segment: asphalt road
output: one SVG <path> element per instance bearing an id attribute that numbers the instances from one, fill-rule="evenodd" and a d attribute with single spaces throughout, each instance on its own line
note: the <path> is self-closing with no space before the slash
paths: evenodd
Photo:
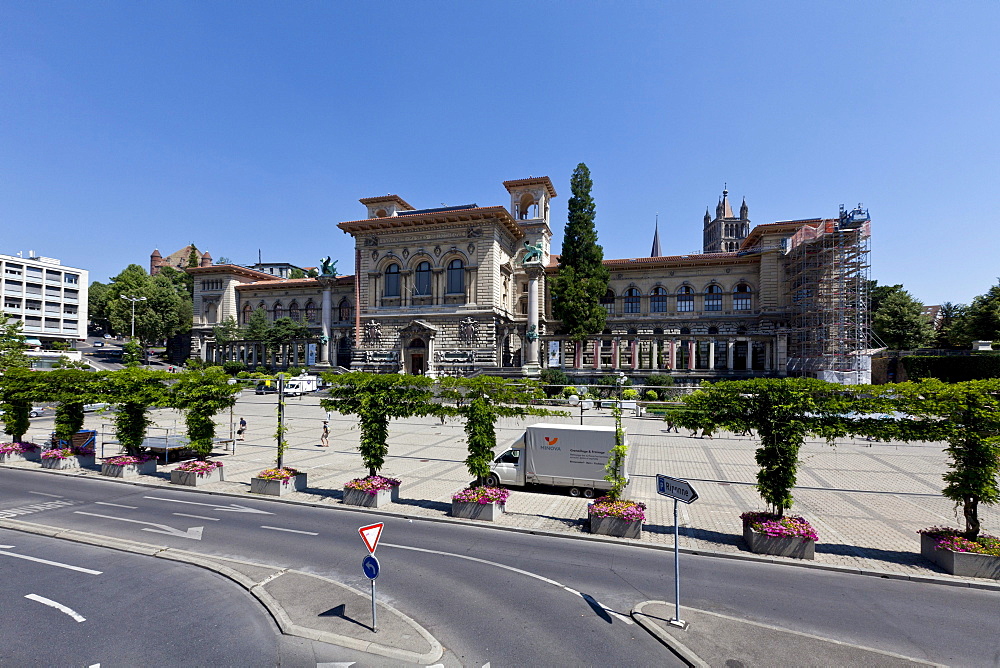
<path id="1" fill-rule="evenodd" d="M 648 665 L 674 662 L 672 655 L 626 618 L 631 607 L 642 600 L 673 600 L 672 553 L 627 545 L 548 537 L 454 524 L 403 519 L 338 508 L 320 508 L 183 491 L 161 490 L 26 471 L 0 470 L 0 511 L 39 502 L 37 492 L 60 495 L 69 504 L 16 517 L 21 520 L 310 571 L 361 589 L 367 583 L 359 565 L 365 552 L 356 528 L 376 520 L 386 522 L 378 554 L 382 568 L 379 596 L 423 624 L 448 650 L 445 663 L 508 665 Z M 681 604 L 928 660 L 955 665 L 995 665 L 1000 657 L 1000 593 L 694 555 L 681 555 Z"/>

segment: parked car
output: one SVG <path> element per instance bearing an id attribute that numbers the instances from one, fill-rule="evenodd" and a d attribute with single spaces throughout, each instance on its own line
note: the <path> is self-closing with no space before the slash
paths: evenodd
<path id="1" fill-rule="evenodd" d="M 277 393 L 277 387 L 276 382 L 274 384 L 270 384 L 260 383 L 256 386 L 255 394 L 260 395 L 266 394 Z"/>
<path id="2" fill-rule="evenodd" d="M 93 412 L 106 410 L 111 406 L 107 403 L 92 403 L 90 404 L 84 404 L 83 408 L 84 412 Z"/>
<path id="3" fill-rule="evenodd" d="M 47 409 L 44 407 L 32 407 L 29 413 L 29 417 L 39 417 L 43 415 Z"/>
<path id="4" fill-rule="evenodd" d="M 102 347 L 104 346 L 104 342 L 99 340 L 98 341 L 94 341 L 92 344 L 93 347 Z"/>
<path id="5" fill-rule="evenodd" d="M 113 337 L 109 334 L 104 334 L 103 338 L 106 339 L 110 339 Z"/>

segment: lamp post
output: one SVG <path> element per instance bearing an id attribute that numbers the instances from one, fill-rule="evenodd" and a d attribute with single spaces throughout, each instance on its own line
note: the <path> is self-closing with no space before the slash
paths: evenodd
<path id="1" fill-rule="evenodd" d="M 130 338 L 134 340 L 135 330 L 135 303 L 142 301 L 146 301 L 147 297 L 131 297 L 123 295 L 120 295 L 121 298 L 131 302 L 131 333 Z"/>

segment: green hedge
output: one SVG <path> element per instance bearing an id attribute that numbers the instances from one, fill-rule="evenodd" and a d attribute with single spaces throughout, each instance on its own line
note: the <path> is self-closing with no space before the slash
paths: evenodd
<path id="1" fill-rule="evenodd" d="M 936 378 L 946 382 L 960 382 L 972 380 L 1000 377 L 1000 355 L 986 353 L 978 355 L 964 356 L 905 356 L 901 360 L 909 380 L 916 380 L 923 378 Z"/>

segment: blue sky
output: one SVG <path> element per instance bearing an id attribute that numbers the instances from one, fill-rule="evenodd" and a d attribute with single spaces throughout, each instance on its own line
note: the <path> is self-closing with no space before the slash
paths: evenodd
<path id="1" fill-rule="evenodd" d="M 262 258 L 313 267 L 328 253 L 349 273 L 353 246 L 335 224 L 364 217 L 360 198 L 394 192 L 419 208 L 470 203 L 508 204 L 502 180 L 549 175 L 559 194 L 553 205 L 554 248 L 560 245 L 571 171 L 582 160 L 592 169 L 600 238 L 608 258 L 647 256 L 657 212 L 664 254 L 698 251 L 703 215 L 727 182 L 733 199 L 747 198 L 752 223 L 835 215 L 840 203 L 870 207 L 873 222 L 872 277 L 883 283 L 901 283 L 924 303 L 967 302 L 997 281 L 1000 75 L 1000 3 L 428 2 L 0 2 L 0 254 L 31 250 L 89 270 L 92 280 L 105 280 L 133 261 L 146 267 L 153 247 L 169 253 L 189 243 L 242 264 Z"/>

